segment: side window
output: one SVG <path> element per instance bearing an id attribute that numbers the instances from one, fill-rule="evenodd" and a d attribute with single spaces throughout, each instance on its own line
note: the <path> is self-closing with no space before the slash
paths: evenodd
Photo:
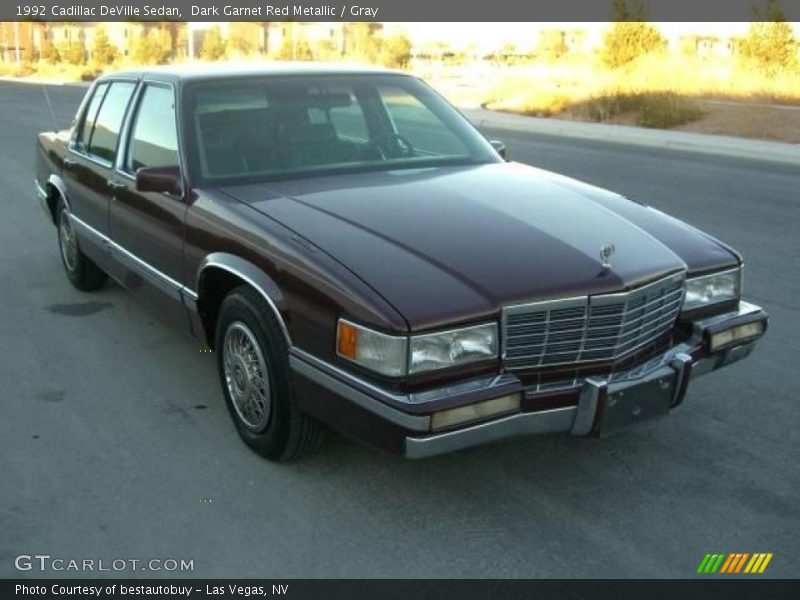
<path id="1" fill-rule="evenodd" d="M 427 107 L 416 97 L 399 86 L 387 86 L 379 86 L 380 94 L 387 112 L 394 123 L 397 133 L 409 141 L 416 150 L 435 156 L 446 156 L 469 155 L 469 149 L 456 135 L 451 128 L 444 124 L 434 112 Z"/>
<path id="2" fill-rule="evenodd" d="M 135 86 L 133 82 L 113 82 L 107 92 L 98 113 L 88 144 L 88 152 L 97 157 L 109 161 L 113 161 L 117 142 L 126 110 Z"/>
<path id="3" fill-rule="evenodd" d="M 354 141 L 359 141 L 364 142 L 368 140 L 369 136 L 367 124 L 359 102 L 354 97 L 350 106 L 342 107 L 336 107 L 330 108 L 328 113 L 330 121 L 334 126 L 340 138 L 349 138 Z"/>
<path id="4" fill-rule="evenodd" d="M 125 166 L 126 170 L 132 173 L 143 167 L 173 166 L 179 164 L 174 98 L 172 90 L 164 87 L 149 85 L 144 91 L 132 130 Z"/>
<path id="5" fill-rule="evenodd" d="M 99 107 L 108 88 L 108 84 L 102 83 L 97 86 L 90 101 L 85 113 L 85 118 L 79 127 L 76 143 L 79 151 L 85 151 L 95 123 Z"/>

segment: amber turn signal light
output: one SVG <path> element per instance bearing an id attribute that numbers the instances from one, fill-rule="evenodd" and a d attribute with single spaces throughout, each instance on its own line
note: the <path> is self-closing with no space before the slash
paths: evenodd
<path id="1" fill-rule="evenodd" d="M 337 334 L 337 350 L 339 354 L 351 359 L 356 359 L 356 353 L 358 334 L 357 330 L 353 325 L 339 320 Z"/>

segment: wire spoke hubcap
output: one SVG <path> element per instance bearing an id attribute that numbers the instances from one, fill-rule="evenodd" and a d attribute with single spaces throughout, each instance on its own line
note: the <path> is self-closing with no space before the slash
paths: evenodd
<path id="1" fill-rule="evenodd" d="M 60 247 L 63 260 L 68 271 L 74 272 L 77 266 L 78 252 L 77 240 L 69 219 L 69 214 L 65 211 L 61 211 L 59 221 Z"/>
<path id="2" fill-rule="evenodd" d="M 269 421 L 271 410 L 271 393 L 269 383 L 269 375 L 263 353 L 254 334 L 244 323 L 237 321 L 229 326 L 224 337 L 222 353 L 224 376 L 234 409 L 242 422 L 249 430 L 258 431 L 265 429 Z"/>

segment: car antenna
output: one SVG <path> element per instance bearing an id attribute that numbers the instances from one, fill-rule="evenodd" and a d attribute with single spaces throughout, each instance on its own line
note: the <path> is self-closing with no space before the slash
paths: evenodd
<path id="1" fill-rule="evenodd" d="M 43 82 L 41 88 L 50 112 L 52 119 L 54 128 L 54 132 L 58 132 L 59 130 L 58 124 L 55 112 L 46 86 Z"/>

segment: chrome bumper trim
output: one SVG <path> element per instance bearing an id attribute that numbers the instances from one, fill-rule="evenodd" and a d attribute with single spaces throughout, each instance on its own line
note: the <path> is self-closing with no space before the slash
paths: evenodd
<path id="1" fill-rule="evenodd" d="M 292 370 L 319 385 L 365 409 L 393 423 L 414 431 L 428 431 L 430 427 L 430 417 L 409 414 L 393 408 L 381 401 L 357 389 L 352 384 L 338 377 L 345 377 L 353 381 L 354 377 L 296 348 L 291 348 L 289 358 L 289 363 Z M 312 361 L 325 364 L 330 369 L 330 373 L 314 365 Z M 381 389 L 368 384 L 375 390 Z"/>
<path id="2" fill-rule="evenodd" d="M 566 407 L 546 411 L 531 413 L 520 413 L 463 429 L 421 438 L 407 437 L 405 441 L 405 457 L 415 459 L 424 458 L 517 436 L 552 433 L 568 431 L 575 419 L 576 407 Z"/>
<path id="3" fill-rule="evenodd" d="M 608 382 L 597 378 L 587 378 L 580 393 L 579 400 L 574 421 L 570 430 L 570 434 L 578 436 L 584 436 L 589 434 L 593 427 L 601 393 L 606 387 Z"/>

